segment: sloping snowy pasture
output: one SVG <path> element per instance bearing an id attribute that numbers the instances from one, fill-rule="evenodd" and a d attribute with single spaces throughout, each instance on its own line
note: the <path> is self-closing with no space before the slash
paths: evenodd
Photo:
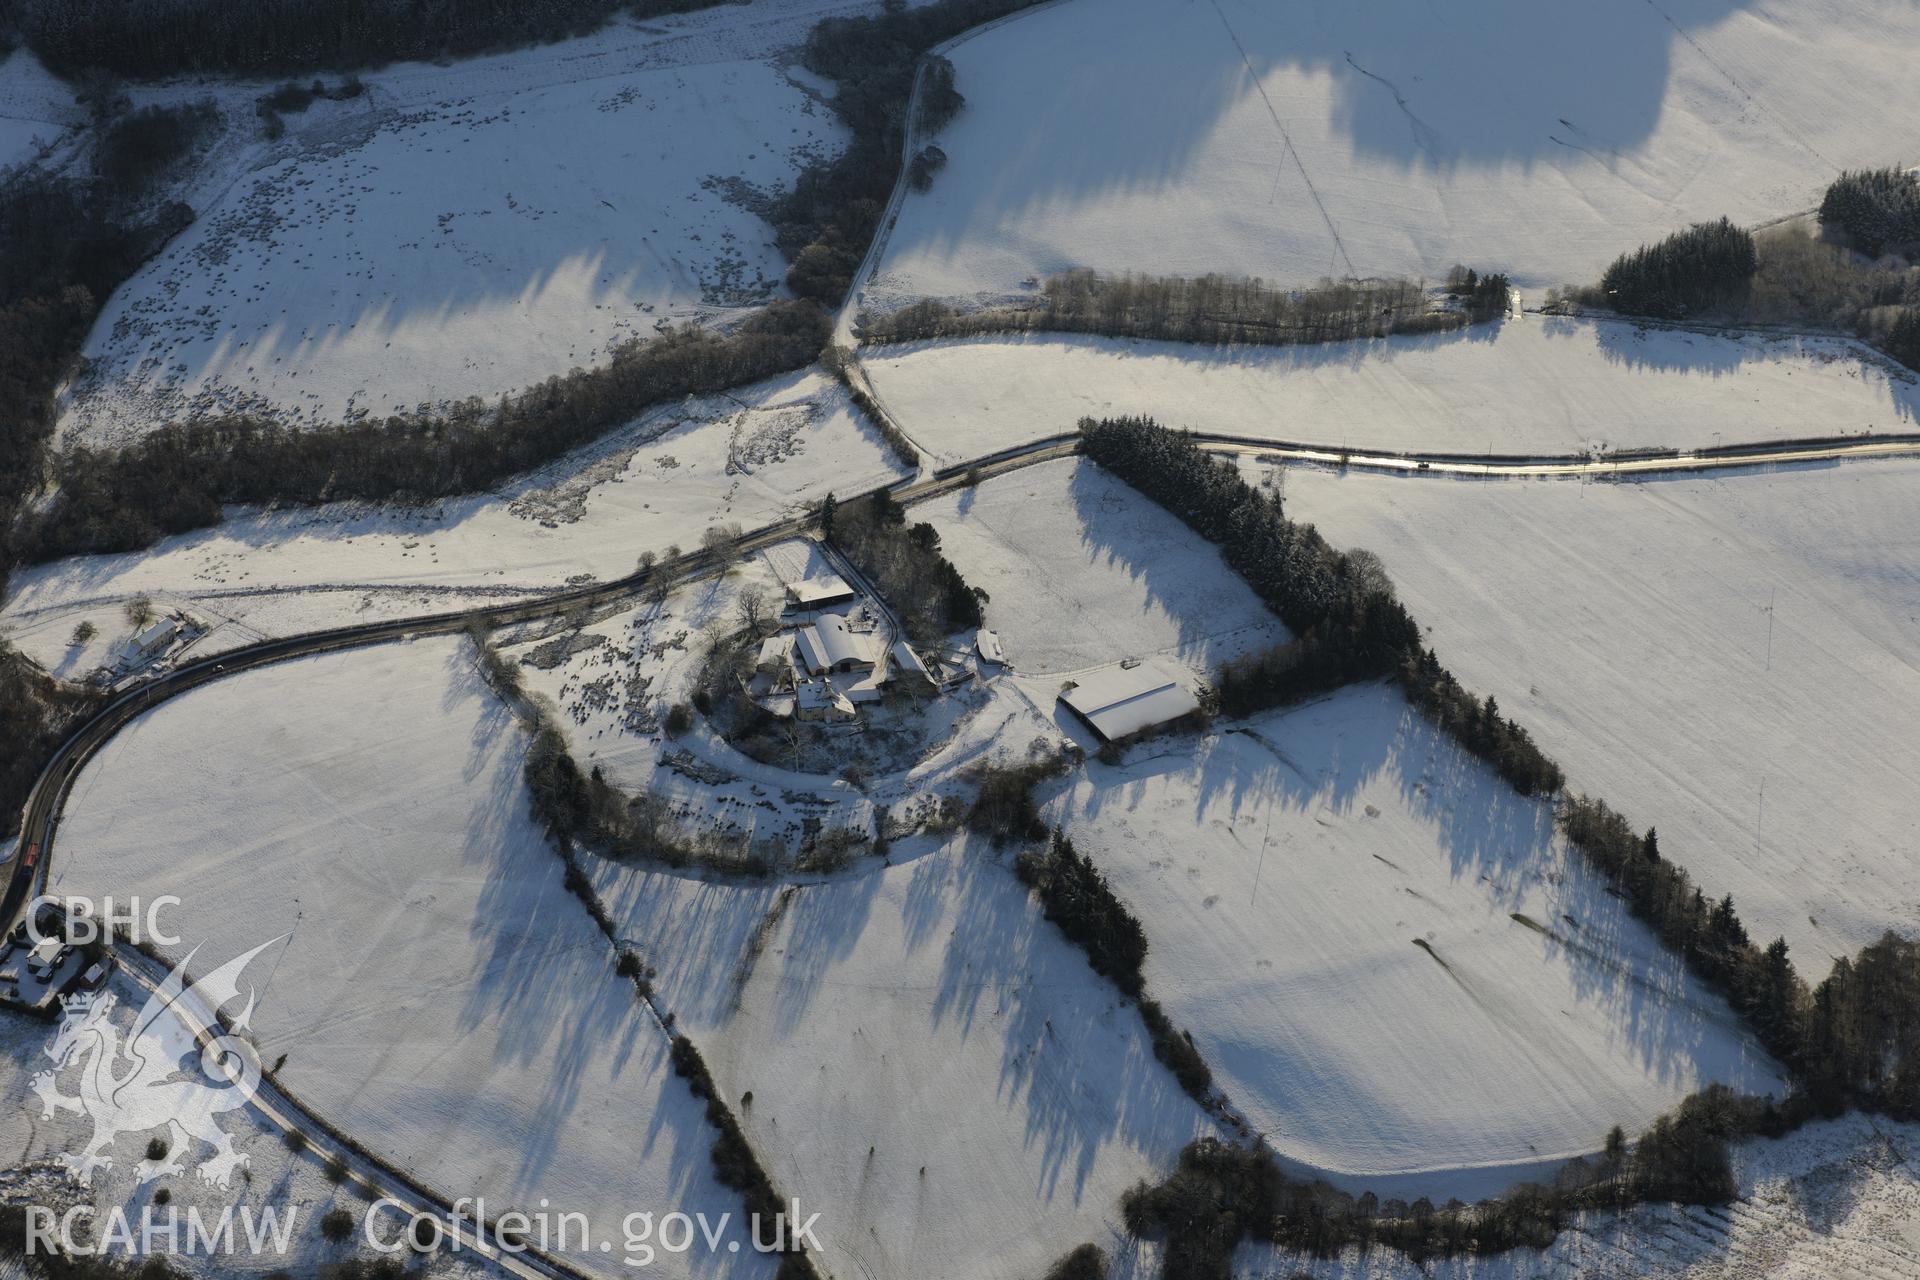
<path id="1" fill-rule="evenodd" d="M 1202 674 L 1227 657 L 1280 642 L 1286 629 L 1221 561 L 1217 551 L 1172 515 L 1088 461 L 1064 459 L 1026 468 L 916 507 L 912 518 L 929 520 L 941 534 L 943 551 L 971 585 L 988 591 L 987 622 L 1001 637 L 1008 659 L 1024 674 L 1064 674 L 1129 657 L 1173 656 Z"/>
<path id="2" fill-rule="evenodd" d="M 888 406 L 943 463 L 957 461 L 1072 428 L 1081 416 L 1149 415 L 1172 427 L 1318 444 L 1445 453 L 1573 453 L 1584 449 L 1711 446 L 1717 443 L 1913 430 L 1920 411 L 1920 381 L 1856 342 L 1825 338 L 1726 336 L 1533 316 L 1451 334 L 1310 346 L 1226 348 L 1077 336 L 980 339 L 869 348 L 863 363 Z"/>
<path id="3" fill-rule="evenodd" d="M 1519 799 L 1485 767 L 1456 748 L 1387 686 L 1361 686 L 1112 768 L 1094 762 L 1048 804 L 1048 814 L 1104 871 L 1147 930 L 1147 986 L 1194 1039 L 1223 1089 L 1288 1163 L 1382 1195 L 1478 1198 L 1598 1148 L 1613 1124 L 1633 1132 L 1710 1080 L 1761 1093 L 1781 1091 L 1773 1066 L 1722 1002 L 1699 987 L 1580 865 L 1554 834 L 1549 806 Z"/>
<path id="4" fill-rule="evenodd" d="M 1910 72 L 1920 41 L 1920 12 L 1899 0 L 1661 0 L 1647 5 L 1575 7 L 1500 0 L 1436 6 L 1413 0 L 1366 5 L 1215 0 L 1079 0 L 1031 13 L 962 43 L 951 53 L 967 109 L 936 139 L 951 159 L 925 194 L 908 194 L 869 297 L 884 302 L 917 295 L 1002 297 L 1065 267 L 1189 274 L 1228 272 L 1304 284 L 1324 276 L 1442 276 L 1454 262 L 1511 271 L 1523 289 L 1593 278 L 1616 254 L 1694 221 L 1726 215 L 1746 224 L 1811 207 L 1840 168 L 1915 162 L 1915 145 L 1904 123 L 1920 111 L 1920 82 Z"/>
<path id="5" fill-rule="evenodd" d="M 1163 1175 L 1182 1145 L 1212 1126 L 1154 1058 L 1135 1011 L 1043 917 L 1009 867 L 980 850 L 914 848 L 912 861 L 807 887 L 711 884 L 602 864 L 594 876 L 614 917 L 660 971 L 657 985 L 730 1097 L 753 1096 L 739 1114 L 774 1175 L 821 1212 L 826 1268 L 834 1276 L 1025 1279 L 1083 1240 L 1123 1250 L 1117 1200 L 1134 1182 Z"/>
<path id="6" fill-rule="evenodd" d="M 450 1196 L 485 1194 L 493 1208 L 579 1210 L 616 1250 L 572 1249 L 573 1260 L 600 1273 L 621 1274 L 621 1221 L 629 1211 L 739 1213 L 740 1199 L 711 1180 L 708 1154 L 713 1135 L 697 1102 L 667 1064 L 667 1037 L 613 971 L 610 947 L 561 882 L 561 867 L 530 815 L 520 772 L 525 740 L 474 671 L 466 642 L 441 639 L 297 661 L 196 690 L 124 730 L 78 780 L 53 865 L 52 893 L 182 898 L 166 919 L 201 971 L 259 943 L 287 934 L 283 956 L 264 978 L 252 1024 L 266 1064 L 287 1055 L 277 1079 L 324 1117 Z M 750 1276 L 774 1269 L 746 1249 L 732 1258 L 659 1255 L 663 1274 Z"/>
<path id="7" fill-rule="evenodd" d="M 70 131 L 85 122 L 85 112 L 73 101 L 73 91 L 51 74 L 29 52 L 18 50 L 0 57 L 0 173 L 22 163 L 33 161 L 68 137 Z"/>
<path id="8" fill-rule="evenodd" d="M 69 1177 L 60 1159 L 84 1151 L 93 1135 L 92 1116 L 61 1111 L 46 1117 L 31 1078 L 43 1071 L 55 1070 L 58 1090 L 72 1097 L 91 1058 L 84 1055 L 61 1066 L 44 1051 L 54 1042 L 58 1026 L 9 1009 L 0 1015 L 0 1143 L 10 1167 L 0 1177 L 10 1202 L 43 1206 L 58 1215 L 71 1204 L 92 1205 L 95 1241 L 105 1237 L 117 1210 L 133 1228 L 133 1249 L 111 1246 L 116 1253 L 137 1252 L 143 1212 L 152 1212 L 158 1247 L 164 1250 L 168 1209 L 153 1199 L 162 1189 L 179 1220 L 178 1245 L 185 1246 L 188 1213 L 195 1212 L 211 1232 L 223 1212 L 234 1214 L 236 1249 L 220 1252 L 179 1249 L 168 1259 L 181 1273 L 212 1277 L 283 1274 L 290 1268 L 310 1275 L 356 1255 L 373 1256 L 358 1232 L 345 1242 L 328 1241 L 320 1230 L 323 1216 L 334 1208 L 346 1209 L 359 1224 L 370 1205 L 362 1188 L 330 1179 L 323 1155 L 310 1147 L 296 1153 L 285 1145 L 282 1134 L 254 1107 L 242 1106 L 220 1113 L 214 1123 L 234 1138 L 233 1149 L 247 1162 L 220 1187 L 198 1176 L 214 1152 L 196 1138 L 170 1152 L 186 1170 L 143 1182 L 140 1170 L 149 1133 L 123 1129 L 105 1149 L 112 1166 L 95 1170 L 92 1185 L 83 1189 Z M 128 1038 L 151 993 L 124 975 L 116 975 L 100 993 L 115 1002 L 108 1021 L 118 1035 Z M 506 1276 L 470 1251 L 440 1260 L 449 1277 Z M 249 1249 L 245 1214 L 261 1225 L 261 1241 L 275 1240 L 264 1219 L 271 1213 L 277 1224 L 289 1224 L 283 1249 L 269 1242 L 257 1252 Z M 378 1220 L 384 1232 L 396 1230 L 405 1223 L 382 1212 Z"/>
<path id="9" fill-rule="evenodd" d="M 268 143 L 247 111 L 270 83 L 219 88 L 248 145 L 236 147 L 197 182 L 199 220 L 112 298 L 84 349 L 92 365 L 64 404 L 62 432 L 95 444 L 122 441 L 166 419 L 250 409 L 295 422 L 330 422 L 508 391 L 602 361 L 614 345 L 682 320 L 718 320 L 775 296 L 785 267 L 768 226 L 742 205 L 741 194 L 787 186 L 809 158 L 843 146 L 843 131 L 812 89 L 765 60 L 780 35 L 796 42 L 822 5 L 804 3 L 772 15 L 730 5 L 656 26 L 620 25 L 598 36 L 437 69 L 413 65 L 366 74 L 363 96 L 286 115 L 288 136 Z"/>
<path id="10" fill-rule="evenodd" d="M 660 407 L 596 443 L 487 495 L 448 499 L 425 509 L 347 504 L 275 512 L 239 508 L 219 527 L 166 540 L 147 552 L 62 561 L 13 574 L 5 629 L 31 629 L 41 649 L 56 644 L 96 604 L 144 593 L 193 601 L 197 610 L 269 636 L 398 612 L 429 613 L 471 606 L 518 590 L 555 587 L 582 573 L 609 580 L 632 572 L 640 552 L 696 547 L 705 528 L 723 521 L 762 526 L 835 490 L 845 494 L 897 480 L 902 470 L 834 382 L 817 373 L 795 373 L 725 395 Z"/>
<path id="11" fill-rule="evenodd" d="M 1838 1121 L 1818 1123 L 1778 1141 L 1752 1141 L 1732 1148 L 1741 1197 L 1726 1206 L 1648 1206 L 1620 1215 L 1586 1214 L 1544 1251 L 1523 1250 L 1486 1259 L 1430 1260 L 1417 1265 L 1390 1250 L 1323 1261 L 1245 1245 L 1235 1259 L 1236 1280 L 1754 1280 L 1901 1280 L 1920 1272 L 1920 1182 L 1913 1161 L 1920 1144 L 1920 1129 L 1855 1115 Z"/>
<path id="12" fill-rule="evenodd" d="M 1749 929 L 1763 941 L 1784 934 L 1804 974 L 1817 980 L 1835 957 L 1920 918 L 1920 869 L 1911 853 L 1920 804 L 1910 780 L 1920 768 L 1920 567 L 1920 521 L 1914 500 L 1920 465 L 1905 459 L 1606 485 L 1398 480 L 1295 470 L 1285 480 L 1294 517 L 1315 522 L 1333 543 L 1376 551 L 1443 661 L 1472 689 L 1493 695 L 1566 768 L 1572 788 L 1605 798 L 1638 824 L 1657 826 L 1665 853 L 1687 867 L 1711 896 L 1731 892 Z"/>

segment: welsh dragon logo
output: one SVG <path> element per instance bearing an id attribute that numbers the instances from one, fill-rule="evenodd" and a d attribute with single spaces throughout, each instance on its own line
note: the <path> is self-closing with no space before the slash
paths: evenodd
<path id="1" fill-rule="evenodd" d="M 216 1123 L 217 1114 L 242 1107 L 253 1097 L 262 1076 L 257 1050 L 237 1033 L 248 1025 L 258 994 L 249 986 L 244 1010 L 223 1031 L 214 1014 L 241 994 L 240 978 L 249 963 L 278 938 L 234 958 L 188 986 L 184 975 L 199 948 L 188 954 L 154 990 L 123 1037 L 113 1018 L 116 996 L 83 992 L 66 999 L 61 1026 L 45 1051 L 57 1066 L 37 1073 L 30 1082 L 47 1118 L 64 1111 L 91 1117 L 94 1133 L 79 1154 L 63 1153 L 60 1158 L 82 1184 L 91 1184 L 94 1170 L 112 1168 L 111 1149 L 121 1134 L 143 1139 L 154 1130 L 165 1128 L 170 1140 L 163 1159 L 142 1159 L 135 1168 L 142 1183 L 164 1175 L 184 1173 L 196 1140 L 212 1148 L 212 1154 L 198 1164 L 197 1175 L 204 1183 L 227 1190 L 235 1171 L 249 1165 L 249 1157 L 235 1150 L 233 1137 Z M 63 1093 L 56 1082 L 70 1067 L 78 1070 L 78 1093 Z"/>

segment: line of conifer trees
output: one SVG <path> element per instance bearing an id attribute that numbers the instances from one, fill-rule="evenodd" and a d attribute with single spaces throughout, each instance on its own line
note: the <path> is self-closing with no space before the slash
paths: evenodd
<path id="1" fill-rule="evenodd" d="M 651 405 L 746 384 L 812 362 L 828 333 L 828 319 L 809 302 L 776 302 L 724 336 L 693 325 L 623 346 L 605 366 L 554 377 L 491 405 L 474 397 L 442 413 L 404 415 L 307 430 L 247 416 L 168 424 L 121 450 L 74 447 L 57 458 L 58 498 L 15 531 L 14 551 L 22 562 L 67 555 L 139 549 L 164 536 L 216 524 L 223 504 L 431 498 L 480 491 L 592 441 Z"/>
<path id="2" fill-rule="evenodd" d="M 1368 678 L 1399 677 L 1412 701 L 1525 795 L 1549 794 L 1561 787 L 1561 772 L 1536 746 L 1524 728 L 1468 695 L 1420 643 L 1418 626 L 1393 594 L 1392 586 L 1371 553 L 1337 551 L 1311 526 L 1288 520 L 1279 494 L 1249 485 L 1234 466 L 1204 452 L 1187 434 L 1169 431 L 1146 417 L 1081 421 L 1086 454 L 1220 546 L 1223 559 L 1287 625 L 1294 639 L 1224 663 L 1214 678 L 1221 711 L 1239 717 Z"/>
<path id="3" fill-rule="evenodd" d="M 936 300 L 921 300 L 886 315 L 862 314 L 859 329 L 864 342 L 886 343 L 1029 331 L 1079 332 L 1117 337 L 1222 344 L 1290 345 L 1446 331 L 1491 318 L 1507 304 L 1505 275 L 1475 276 L 1473 285 L 1462 293 L 1465 310 L 1431 309 L 1423 284 L 1410 280 L 1323 281 L 1309 288 L 1288 288 L 1255 278 L 1210 275 L 1192 278 L 1135 274 L 1107 276 L 1079 268 L 1048 278 L 1036 305 L 1006 305 L 969 310 Z"/>

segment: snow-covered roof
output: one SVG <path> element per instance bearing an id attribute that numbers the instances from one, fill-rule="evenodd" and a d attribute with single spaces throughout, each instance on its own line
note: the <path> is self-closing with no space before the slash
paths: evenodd
<path id="1" fill-rule="evenodd" d="M 890 651 L 893 662 L 902 672 L 932 680 L 932 674 L 920 657 L 904 639 L 894 643 Z"/>
<path id="2" fill-rule="evenodd" d="M 760 645 L 755 666 L 763 666 L 770 663 L 778 665 L 789 662 L 795 639 L 791 634 L 782 632 L 765 638 Z"/>
<path id="3" fill-rule="evenodd" d="M 133 639 L 133 644 L 142 651 L 148 651 L 161 645 L 172 639 L 179 629 L 179 624 L 175 619 L 168 617 L 155 620 L 136 634 Z"/>
<path id="4" fill-rule="evenodd" d="M 856 594 L 853 588 L 836 574 L 829 573 L 788 584 L 786 589 L 790 598 L 797 606 L 810 607 L 854 599 Z"/>
<path id="5" fill-rule="evenodd" d="M 844 715 L 854 715 L 853 704 L 831 684 L 823 679 L 799 683 L 795 690 L 795 706 L 800 711 L 833 709 Z"/>
<path id="6" fill-rule="evenodd" d="M 1004 653 L 997 634 L 982 627 L 976 634 L 975 643 L 976 652 L 984 660 L 1004 664 Z"/>
<path id="7" fill-rule="evenodd" d="M 872 634 L 852 631 L 843 617 L 827 614 L 795 632 L 797 647 L 809 670 L 816 672 L 834 668 L 848 662 L 865 666 L 875 665 Z"/>
<path id="8" fill-rule="evenodd" d="M 1130 667 L 1115 664 L 1080 678 L 1075 687 L 1061 695 L 1061 699 L 1105 740 L 1115 740 L 1179 718 L 1198 709 L 1197 699 L 1168 673 L 1153 663 L 1143 663 Z"/>

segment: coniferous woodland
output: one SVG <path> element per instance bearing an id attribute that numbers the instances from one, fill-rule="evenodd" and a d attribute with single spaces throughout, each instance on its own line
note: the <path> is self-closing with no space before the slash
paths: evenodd
<path id="1" fill-rule="evenodd" d="M 715 0 L 441 0 L 429 5 L 410 0 L 194 0 L 6 0 L 0 3 L 0 29 L 10 29 L 53 70 L 69 76 L 100 68 L 128 78 L 159 78 L 189 74 L 275 75 L 372 66 L 398 61 L 463 55 L 586 34 L 620 11 L 646 18 L 707 7 Z"/>
<path id="2" fill-rule="evenodd" d="M 1620 313 L 1676 320 L 1739 305 L 1758 264 L 1753 235 L 1724 218 L 1715 223 L 1700 223 L 1619 257 L 1604 273 L 1600 287 L 1608 303 Z"/>
<path id="3" fill-rule="evenodd" d="M 1818 213 L 1824 226 L 1843 232 L 1857 250 L 1873 258 L 1892 248 L 1920 246 L 1920 176 L 1899 168 L 1845 172 L 1826 190 Z"/>
<path id="4" fill-rule="evenodd" d="M 1004 333 L 1051 331 L 1202 343 L 1289 345 L 1453 330 L 1505 311 L 1508 279 L 1503 275 L 1477 276 L 1463 292 L 1465 310 L 1433 310 L 1421 283 L 1405 280 L 1324 281 L 1311 288 L 1289 289 L 1257 279 L 1210 275 L 1196 278 L 1138 275 L 1104 276 L 1080 268 L 1048 278 L 1036 303 L 965 310 L 936 300 L 923 300 L 886 315 L 862 314 L 859 331 L 864 342 L 885 343 Z M 1497 293 L 1497 310 L 1488 302 Z"/>

